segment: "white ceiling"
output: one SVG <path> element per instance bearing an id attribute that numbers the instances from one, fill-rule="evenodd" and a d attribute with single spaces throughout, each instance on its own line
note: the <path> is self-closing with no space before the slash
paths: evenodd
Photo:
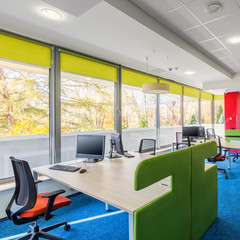
<path id="1" fill-rule="evenodd" d="M 27 36 L 113 62 L 144 71 L 146 71 L 146 57 L 149 57 L 149 68 L 151 73 L 200 88 L 205 84 L 221 82 L 228 82 L 232 77 L 231 73 L 240 73 L 240 45 L 232 45 L 227 42 L 228 37 L 240 33 L 240 11 L 239 6 L 240 0 L 231 0 L 223 1 L 223 7 L 222 11 L 213 15 L 204 13 L 204 6 L 210 1 L 200 0 L 127 0 L 88 0 L 88 4 L 84 4 L 84 1 L 71 0 L 70 6 L 64 5 L 64 1 L 48 0 L 0 0 L 0 28 Z M 64 17 L 63 21 L 51 21 L 41 16 L 40 10 L 45 7 L 49 7 L 60 10 Z M 196 75 L 186 76 L 183 72 L 190 70 L 195 71 Z M 133 15 L 137 13 L 141 15 L 141 21 Z M 126 11 L 122 10 L 119 4 L 125 4 Z M 83 5 L 82 10 L 77 9 L 81 1 Z M 59 4 L 57 9 L 48 3 L 55 5 Z M 174 68 L 170 72 L 169 68 Z"/>

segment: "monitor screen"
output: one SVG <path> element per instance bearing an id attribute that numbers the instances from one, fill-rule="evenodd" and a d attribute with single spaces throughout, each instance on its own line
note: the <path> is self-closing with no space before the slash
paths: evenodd
<path id="1" fill-rule="evenodd" d="M 199 137 L 205 137 L 205 128 L 203 126 L 199 126 Z"/>
<path id="2" fill-rule="evenodd" d="M 102 160 L 104 159 L 105 147 L 105 136 L 103 135 L 79 135 L 78 134 L 77 139 L 76 158 L 85 158 L 97 160 Z"/>
<path id="3" fill-rule="evenodd" d="M 123 155 L 124 153 L 123 147 L 122 145 L 121 134 L 117 133 L 112 133 L 111 136 L 111 140 L 113 145 L 114 151 L 116 151 L 118 153 Z"/>
<path id="4" fill-rule="evenodd" d="M 183 139 L 185 136 L 185 138 L 189 136 L 190 137 L 194 138 L 198 138 L 199 136 L 199 126 L 192 126 L 190 127 L 183 127 L 183 131 L 182 133 Z"/>

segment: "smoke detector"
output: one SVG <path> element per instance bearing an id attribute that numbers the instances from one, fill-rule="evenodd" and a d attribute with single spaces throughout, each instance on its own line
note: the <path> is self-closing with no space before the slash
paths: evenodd
<path id="1" fill-rule="evenodd" d="M 205 8 L 206 13 L 210 14 L 214 13 L 219 12 L 222 10 L 222 5 L 219 3 L 211 3 L 207 5 L 206 10 Z"/>

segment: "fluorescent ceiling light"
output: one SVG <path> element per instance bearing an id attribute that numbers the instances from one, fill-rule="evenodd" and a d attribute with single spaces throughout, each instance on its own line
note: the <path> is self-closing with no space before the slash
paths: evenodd
<path id="1" fill-rule="evenodd" d="M 235 36 L 230 38 L 229 37 L 228 42 L 233 43 L 240 43 L 240 36 Z"/>
<path id="2" fill-rule="evenodd" d="M 63 18 L 62 14 L 57 11 L 56 11 L 52 9 L 45 8 L 41 10 L 42 15 L 52 20 L 61 20 Z"/>
<path id="3" fill-rule="evenodd" d="M 189 75 L 193 75 L 197 73 L 193 71 L 192 71 L 185 71 L 184 74 Z"/>

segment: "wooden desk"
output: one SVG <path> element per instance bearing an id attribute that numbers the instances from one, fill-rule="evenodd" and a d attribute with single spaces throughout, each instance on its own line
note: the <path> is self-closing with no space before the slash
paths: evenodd
<path id="1" fill-rule="evenodd" d="M 105 158 L 103 161 L 86 165 L 91 167 L 84 173 L 79 175 L 78 171 L 74 172 L 67 172 L 48 169 L 50 165 L 33 168 L 34 173 L 45 175 L 54 180 L 95 198 L 128 212 L 129 216 L 129 239 L 133 240 L 133 213 L 139 208 L 163 194 L 169 191 L 170 187 L 162 185 L 161 182 L 166 181 L 166 179 L 156 183 L 146 189 L 138 191 L 134 191 L 134 176 L 135 170 L 140 161 L 154 156 L 144 153 L 140 154 L 134 152 L 135 158 L 126 158 L 124 157 L 112 159 Z M 60 164 L 69 164 L 85 168 L 85 163 L 81 162 L 74 163 L 74 161 L 62 163 Z"/>

